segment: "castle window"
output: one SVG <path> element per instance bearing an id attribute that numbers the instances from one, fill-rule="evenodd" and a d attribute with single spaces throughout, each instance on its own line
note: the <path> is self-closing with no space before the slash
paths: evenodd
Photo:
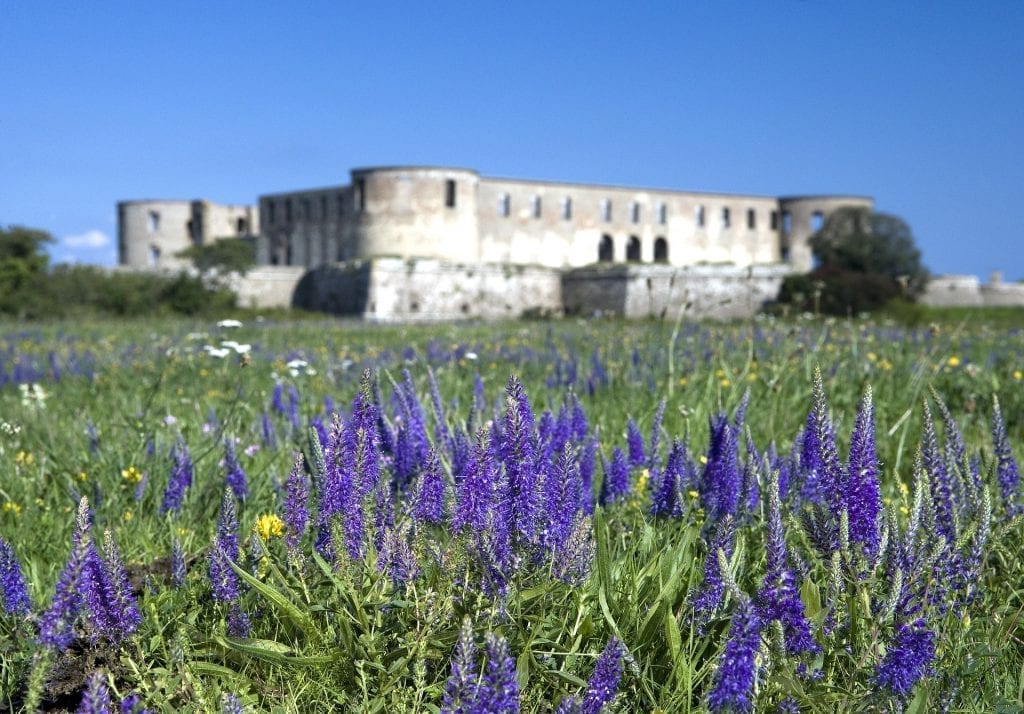
<path id="1" fill-rule="evenodd" d="M 612 218 L 612 205 L 610 199 L 602 199 L 601 204 L 601 211 L 602 219 L 606 222 L 611 222 Z"/>
<path id="2" fill-rule="evenodd" d="M 811 219 L 811 232 L 818 232 L 823 227 L 824 221 L 823 212 L 817 211 L 812 214 Z"/>
<path id="3" fill-rule="evenodd" d="M 657 212 L 658 218 L 658 223 L 662 225 L 667 224 L 667 206 L 664 202 L 660 202 L 658 206 Z"/>
<path id="4" fill-rule="evenodd" d="M 189 219 L 186 223 L 186 228 L 185 226 L 186 233 L 186 237 L 190 240 L 194 242 L 195 240 L 194 229 L 194 225 L 193 220 Z"/>
<path id="5" fill-rule="evenodd" d="M 657 237 L 654 242 L 654 262 L 668 262 L 668 245 L 667 240 L 663 237 Z"/>
<path id="6" fill-rule="evenodd" d="M 449 208 L 454 208 L 456 205 L 456 182 L 451 179 L 447 179 L 445 183 L 445 206 Z"/>
<path id="7" fill-rule="evenodd" d="M 626 259 L 630 262 L 639 262 L 641 259 L 641 244 L 640 239 L 636 236 L 630 236 L 627 246 Z"/>
<path id="8" fill-rule="evenodd" d="M 695 207 L 695 222 L 698 227 L 705 227 L 705 210 L 703 205 L 699 205 Z"/>
<path id="9" fill-rule="evenodd" d="M 606 234 L 602 236 L 599 246 L 599 254 L 598 258 L 599 262 L 612 262 L 614 258 L 614 245 L 612 237 Z"/>
<path id="10" fill-rule="evenodd" d="M 633 202 L 631 208 L 631 221 L 635 224 L 640 222 L 640 214 L 641 210 L 639 202 Z"/>
<path id="11" fill-rule="evenodd" d="M 154 233 L 159 230 L 160 216 L 159 212 L 155 211 L 150 211 L 148 215 L 148 225 L 147 225 L 149 233 Z"/>
<path id="12" fill-rule="evenodd" d="M 561 202 L 561 215 L 564 220 L 571 220 L 572 216 L 572 201 L 571 197 L 564 197 Z"/>
<path id="13" fill-rule="evenodd" d="M 747 214 L 747 227 L 752 230 L 756 228 L 756 211 L 753 209 L 748 209 Z"/>
<path id="14" fill-rule="evenodd" d="M 247 222 L 245 218 L 238 218 L 236 222 L 236 231 L 238 235 L 245 235 L 248 229 Z"/>
<path id="15" fill-rule="evenodd" d="M 538 196 L 534 196 L 531 200 L 531 213 L 534 218 L 540 218 L 542 213 L 542 205 L 541 198 L 538 194 Z"/>
<path id="16" fill-rule="evenodd" d="M 790 211 L 782 211 L 782 229 L 783 233 L 788 235 L 792 229 L 792 215 Z"/>
<path id="17" fill-rule="evenodd" d="M 291 198 L 285 200 L 285 223 L 291 223 L 293 219 L 293 206 Z"/>
<path id="18" fill-rule="evenodd" d="M 273 225 L 275 222 L 275 202 L 271 200 L 266 201 L 267 211 L 267 221 L 268 225 Z"/>
<path id="19" fill-rule="evenodd" d="M 501 217 L 508 217 L 510 214 L 510 195 L 507 193 L 503 193 L 499 196 L 498 203 L 498 212 Z"/>
<path id="20" fill-rule="evenodd" d="M 159 247 L 155 245 L 150 245 L 149 266 L 157 266 L 160 260 L 161 252 Z"/>
<path id="21" fill-rule="evenodd" d="M 731 222 L 730 209 L 727 207 L 723 207 L 721 215 L 722 227 L 725 228 L 729 228 Z"/>
<path id="22" fill-rule="evenodd" d="M 770 226 L 771 230 L 776 231 L 778 230 L 778 211 L 772 210 L 770 216 Z"/>
<path id="23" fill-rule="evenodd" d="M 356 210 L 365 211 L 365 178 L 359 178 L 356 182 L 355 203 Z"/>

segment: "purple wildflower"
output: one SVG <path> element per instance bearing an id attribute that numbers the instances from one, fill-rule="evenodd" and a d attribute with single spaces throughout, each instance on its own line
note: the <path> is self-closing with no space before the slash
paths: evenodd
<path id="1" fill-rule="evenodd" d="M 625 454 L 617 445 L 613 449 L 610 465 L 606 461 L 605 475 L 601 491 L 601 504 L 606 505 L 625 498 L 628 494 L 630 488 L 628 466 Z"/>
<path id="2" fill-rule="evenodd" d="M 270 449 L 276 449 L 277 439 L 276 429 L 270 416 L 266 411 L 261 414 L 261 437 L 264 446 Z"/>
<path id="3" fill-rule="evenodd" d="M 493 496 L 496 478 L 490 446 L 490 436 L 482 429 L 477 435 L 471 456 L 458 487 L 456 508 L 453 517 L 452 530 L 458 532 L 465 528 L 476 533 L 482 533 L 487 525 L 487 515 Z"/>
<path id="4" fill-rule="evenodd" d="M 760 617 L 765 624 L 777 619 L 782 625 L 786 649 L 789 654 L 797 654 L 803 652 L 815 652 L 820 649 L 813 638 L 800 596 L 798 581 L 789 564 L 782 519 L 777 478 L 771 477 L 768 486 L 768 503 L 766 544 L 767 570 L 757 601 Z"/>
<path id="5" fill-rule="evenodd" d="M 587 419 L 582 406 L 576 394 L 574 392 L 571 396 L 571 436 L 577 442 L 582 441 L 586 438 L 588 427 Z"/>
<path id="6" fill-rule="evenodd" d="M 993 397 L 992 433 L 994 452 L 996 459 L 996 471 L 1001 495 L 1007 516 L 1012 518 L 1024 511 L 1024 506 L 1020 503 L 1018 466 L 1007 438 L 1007 434 L 997 397 Z"/>
<path id="7" fill-rule="evenodd" d="M 708 707 L 713 712 L 748 712 L 753 710 L 753 693 L 756 675 L 756 656 L 761 644 L 761 621 L 749 598 L 743 596 L 739 600 L 731 622 L 728 638 L 715 675 L 714 685 L 708 696 Z"/>
<path id="8" fill-rule="evenodd" d="M 930 666 L 935 654 L 935 637 L 933 632 L 925 627 L 922 619 L 910 624 L 900 624 L 894 640 L 875 673 L 875 682 L 900 698 L 906 699 L 918 681 L 929 674 L 931 670 Z"/>
<path id="9" fill-rule="evenodd" d="M 286 498 L 284 506 L 284 521 L 286 530 L 284 539 L 287 550 L 294 560 L 300 553 L 300 543 L 305 533 L 309 517 L 308 506 L 308 485 L 304 467 L 304 459 L 301 452 L 297 452 L 294 459 L 293 468 L 289 475 L 286 486 Z"/>
<path id="10" fill-rule="evenodd" d="M 591 437 L 584 444 L 579 461 L 579 474 L 581 490 L 581 505 L 586 515 L 592 515 L 594 507 L 594 489 L 593 478 L 596 456 L 599 445 L 596 437 Z"/>
<path id="11" fill-rule="evenodd" d="M 440 460 L 435 450 L 431 447 L 427 453 L 427 458 L 425 467 L 420 475 L 417 489 L 412 509 L 412 515 L 415 520 L 422 523 L 440 524 L 444 516 L 445 483 Z"/>
<path id="12" fill-rule="evenodd" d="M 701 625 L 705 624 L 721 605 L 725 586 L 717 553 L 722 550 L 727 558 L 731 556 L 734 547 L 735 525 L 731 516 L 726 516 L 717 523 L 705 558 L 703 584 L 700 590 L 691 595 L 691 603 L 694 610 L 694 619 Z"/>
<path id="13" fill-rule="evenodd" d="M 5 611 L 9 614 L 27 615 L 31 610 L 31 603 L 21 567 L 11 546 L 4 539 L 0 537 L 0 597 Z"/>
<path id="14" fill-rule="evenodd" d="M 104 633 L 111 642 L 115 644 L 135 633 L 142 620 L 136 599 L 129 582 L 127 573 L 122 562 L 111 533 L 108 529 L 104 534 L 103 575 L 102 583 L 110 619 L 111 627 Z"/>
<path id="15" fill-rule="evenodd" d="M 835 441 L 834 429 L 828 414 L 828 410 L 820 368 L 815 368 L 812 391 L 812 409 L 808 415 L 800 456 L 801 496 L 805 501 L 831 506 L 837 523 L 841 509 L 836 501 L 841 475 L 841 471 Z"/>
<path id="16" fill-rule="evenodd" d="M 241 608 L 238 602 L 236 601 L 230 603 L 228 607 L 227 620 L 227 634 L 232 637 L 248 637 L 251 629 L 251 623 L 249 617 Z"/>
<path id="17" fill-rule="evenodd" d="M 500 453 L 508 479 L 512 501 L 512 516 L 517 532 L 529 542 L 539 528 L 537 521 L 540 507 L 540 500 L 537 464 L 538 460 L 535 440 L 533 412 L 522 384 L 516 377 L 511 376 L 506 387 L 507 399 Z"/>
<path id="18" fill-rule="evenodd" d="M 477 696 L 476 711 L 492 714 L 514 714 L 519 712 L 519 693 L 516 675 L 516 663 L 511 655 L 506 639 L 488 631 L 485 635 L 486 664 L 482 682 Z"/>
<path id="19" fill-rule="evenodd" d="M 282 382 L 276 382 L 272 390 L 271 403 L 271 408 L 278 413 L 282 415 L 286 414 L 286 409 L 283 398 L 284 394 L 284 388 Z"/>
<path id="20" fill-rule="evenodd" d="M 580 710 L 581 714 L 599 714 L 614 699 L 622 675 L 624 648 L 621 641 L 612 636 L 596 663 L 585 694 Z"/>
<path id="21" fill-rule="evenodd" d="M 237 561 L 239 556 L 238 532 L 238 522 L 236 514 L 234 497 L 230 489 L 225 489 L 222 501 L 215 540 L 209 555 L 209 573 L 213 597 L 216 601 L 226 603 L 234 602 L 239 596 L 239 578 L 228 562 Z"/>
<path id="22" fill-rule="evenodd" d="M 183 440 L 179 440 L 174 446 L 171 453 L 172 465 L 171 471 L 164 494 L 160 512 L 161 514 L 180 511 L 186 490 L 192 483 L 194 469 L 188 448 Z"/>
<path id="23" fill-rule="evenodd" d="M 77 710 L 75 714 L 113 714 L 112 704 L 109 691 L 107 687 L 105 674 L 96 670 L 90 677 Z"/>
<path id="24" fill-rule="evenodd" d="M 248 494 L 247 478 L 245 473 L 238 461 L 235 450 L 234 439 L 225 436 L 224 441 L 225 454 L 224 461 L 226 474 L 225 481 L 226 485 L 231 488 L 236 498 L 241 501 L 244 501 Z"/>
<path id="25" fill-rule="evenodd" d="M 83 593 L 84 573 L 87 561 L 93 548 L 90 533 L 90 515 L 88 501 L 83 497 L 80 501 L 78 509 L 70 556 L 58 580 L 54 597 L 49 608 L 40 618 L 39 643 L 64 651 L 75 639 L 74 626 L 85 603 Z"/>
<path id="26" fill-rule="evenodd" d="M 664 472 L 656 483 L 652 497 L 651 514 L 655 516 L 674 517 L 682 517 L 682 504 L 679 497 L 681 484 L 687 478 L 687 456 L 685 444 L 675 440 L 668 457 Z"/>
<path id="27" fill-rule="evenodd" d="M 879 469 L 875 446 L 875 431 L 871 388 L 868 386 L 857 415 L 851 441 L 846 480 L 841 496 L 849 521 L 849 536 L 851 541 L 862 544 L 866 553 L 876 555 L 879 545 L 879 518 L 881 511 L 881 499 L 878 479 Z"/>
<path id="28" fill-rule="evenodd" d="M 463 622 L 456 645 L 451 664 L 451 672 L 445 686 L 445 690 L 441 710 L 442 714 L 471 714 L 476 696 L 478 675 L 476 661 L 476 649 L 471 621 L 467 616 Z"/>
<path id="29" fill-rule="evenodd" d="M 171 575 L 174 588 L 179 589 L 184 586 L 187 570 L 185 554 L 180 541 L 176 536 L 172 541 L 171 558 Z"/>
<path id="30" fill-rule="evenodd" d="M 736 435 L 726 415 L 720 414 L 710 420 L 710 441 L 706 464 L 699 485 L 699 490 L 703 507 L 710 520 L 716 521 L 727 515 L 736 516 L 739 503 L 741 479 L 738 467 Z"/>
<path id="31" fill-rule="evenodd" d="M 644 440 L 640 430 L 634 419 L 630 417 L 627 423 L 627 442 L 629 461 L 629 466 L 636 467 L 645 464 L 646 459 L 644 451 Z"/>
<path id="32" fill-rule="evenodd" d="M 940 448 L 928 402 L 924 402 L 923 432 L 921 447 L 923 467 L 928 474 L 937 530 L 950 543 L 955 543 L 958 536 L 957 529 L 957 514 L 959 510 L 960 485 L 955 473 L 951 473 L 947 467 Z"/>
<path id="33" fill-rule="evenodd" d="M 244 710 L 240 698 L 236 695 L 232 693 L 225 693 L 222 695 L 221 714 L 243 714 Z"/>

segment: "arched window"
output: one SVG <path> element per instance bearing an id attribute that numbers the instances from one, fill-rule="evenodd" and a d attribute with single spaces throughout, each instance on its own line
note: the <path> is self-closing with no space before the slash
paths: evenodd
<path id="1" fill-rule="evenodd" d="M 654 262 L 668 262 L 668 245 L 667 240 L 663 237 L 657 237 L 654 242 Z"/>
<path id="2" fill-rule="evenodd" d="M 614 245 L 612 237 L 606 234 L 602 236 L 599 246 L 599 254 L 598 258 L 599 262 L 612 262 L 614 258 Z"/>
<path id="3" fill-rule="evenodd" d="M 626 260 L 630 262 L 639 262 L 641 259 L 641 244 L 640 239 L 636 236 L 630 236 L 627 246 Z"/>

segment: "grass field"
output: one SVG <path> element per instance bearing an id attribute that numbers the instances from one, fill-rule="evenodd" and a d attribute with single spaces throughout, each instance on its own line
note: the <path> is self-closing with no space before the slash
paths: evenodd
<path id="1" fill-rule="evenodd" d="M 170 321 L 0 327 L 0 711 L 356 711 L 360 712 L 1017 711 L 1024 707 L 1024 564 L 1018 463 L 1024 431 L 1024 322 L 1016 312 L 934 314 L 935 323 L 912 328 L 872 321 L 767 320 L 725 325 L 582 321 L 382 327 L 323 320 L 245 320 L 240 326 Z"/>

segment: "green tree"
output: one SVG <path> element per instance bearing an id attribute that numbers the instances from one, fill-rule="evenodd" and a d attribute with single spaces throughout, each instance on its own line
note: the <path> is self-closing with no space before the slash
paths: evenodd
<path id="1" fill-rule="evenodd" d="M 924 289 L 929 274 L 921 261 L 921 253 L 916 247 L 911 229 L 901 218 L 887 214 L 873 212 L 865 208 L 851 207 L 836 209 L 819 230 L 808 241 L 820 268 L 888 277 L 902 286 L 904 293 L 917 296 Z"/>
<path id="2" fill-rule="evenodd" d="M 6 228 L 0 227 L 0 312 L 19 316 L 34 315 L 45 301 L 39 286 L 44 281 L 49 259 L 44 247 L 55 239 L 45 231 L 16 226 L 10 226 Z"/>
<path id="3" fill-rule="evenodd" d="M 255 243 L 250 239 L 232 237 L 215 239 L 211 242 L 203 245 L 195 245 L 177 253 L 177 257 L 190 259 L 197 270 L 204 274 L 212 272 L 223 274 L 234 272 L 243 275 L 256 264 Z"/>

